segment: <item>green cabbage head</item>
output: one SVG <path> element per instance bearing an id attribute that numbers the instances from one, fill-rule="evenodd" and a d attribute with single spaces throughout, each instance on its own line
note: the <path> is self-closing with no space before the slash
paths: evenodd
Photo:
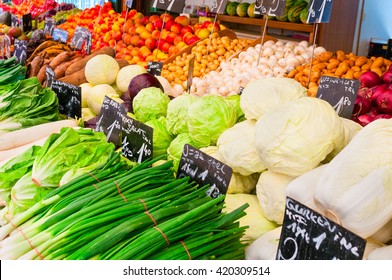
<path id="1" fill-rule="evenodd" d="M 187 123 L 188 113 L 188 109 L 191 103 L 196 100 L 196 96 L 191 95 L 187 94 L 183 94 L 175 98 L 169 102 L 167 109 L 166 122 L 167 128 L 169 132 L 175 135 L 182 133 L 187 133 L 188 131 Z"/>
<path id="2" fill-rule="evenodd" d="M 167 108 L 170 99 L 167 94 L 163 93 L 161 89 L 155 87 L 143 88 L 138 94 L 137 94 L 133 100 L 133 108 L 135 117 L 140 121 L 144 123 L 147 121 L 159 118 L 159 117 L 166 116 Z"/>
<path id="3" fill-rule="evenodd" d="M 174 138 L 174 136 L 170 133 L 168 131 L 166 127 L 166 118 L 164 117 L 160 117 L 159 119 L 155 119 L 147 121 L 145 124 L 153 128 L 153 158 L 155 158 L 161 155 L 163 155 L 167 153 L 167 149 Z"/>
<path id="4" fill-rule="evenodd" d="M 188 113 L 187 124 L 190 137 L 195 144 L 200 147 L 206 147 L 211 145 L 215 145 L 221 133 L 235 124 L 237 119 L 237 113 L 235 107 L 229 102 L 227 102 L 223 96 L 203 96 L 198 98 L 189 106 Z"/>

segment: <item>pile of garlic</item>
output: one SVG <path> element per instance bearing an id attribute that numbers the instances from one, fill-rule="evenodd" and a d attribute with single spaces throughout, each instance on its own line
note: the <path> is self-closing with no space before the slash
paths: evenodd
<path id="1" fill-rule="evenodd" d="M 290 41 L 286 42 L 279 40 L 276 42 L 269 40 L 262 45 L 258 44 L 254 47 L 250 47 L 245 51 L 241 52 L 237 57 L 230 60 L 221 62 L 220 67 L 217 71 L 211 71 L 202 78 L 193 77 L 190 93 L 196 95 L 218 95 L 227 96 L 237 94 L 241 88 L 244 88 L 250 81 L 267 77 L 283 77 L 297 66 L 305 64 L 311 60 L 312 52 L 315 57 L 326 51 L 323 47 L 316 47 L 313 52 L 313 45 L 309 45 L 308 41 L 302 41 L 298 43 Z"/>

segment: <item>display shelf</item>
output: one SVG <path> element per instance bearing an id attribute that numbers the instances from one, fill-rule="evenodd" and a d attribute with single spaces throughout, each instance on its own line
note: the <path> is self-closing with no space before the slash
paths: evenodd
<path id="1" fill-rule="evenodd" d="M 287 30 L 309 33 L 309 42 L 312 43 L 315 37 L 316 27 L 314 24 L 307 24 L 299 23 L 283 22 L 275 20 L 268 20 L 267 27 L 270 28 L 280 29 Z M 259 18 L 239 17 L 237 16 L 219 15 L 218 14 L 217 19 L 220 22 L 225 22 L 241 24 L 248 25 L 261 26 L 265 26 L 265 19 Z"/>

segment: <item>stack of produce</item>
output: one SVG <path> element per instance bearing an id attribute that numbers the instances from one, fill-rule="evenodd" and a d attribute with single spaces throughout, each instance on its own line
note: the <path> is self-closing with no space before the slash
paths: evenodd
<path id="1" fill-rule="evenodd" d="M 226 60 L 238 52 L 246 49 L 252 42 L 250 39 L 232 39 L 227 36 L 220 37 L 219 33 L 213 33 L 211 37 L 203 40 L 199 42 L 192 48 L 190 53 L 184 52 L 181 56 L 177 56 L 174 61 L 164 65 L 162 73 L 162 76 L 166 78 L 173 87 L 176 86 L 177 95 L 182 93 L 186 87 L 189 64 L 192 58 L 194 58 L 194 69 L 193 73 L 194 77 L 202 77 L 210 72 L 218 69 L 221 62 Z"/>
<path id="2" fill-rule="evenodd" d="M 15 57 L 12 57 L 8 59 L 0 59 L 0 86 L 4 86 L 10 83 L 16 82 L 25 78 L 26 76 L 26 67 L 22 65 L 23 64 L 17 62 Z"/>
<path id="3" fill-rule="evenodd" d="M 0 135 L 9 131 L 17 130 L 19 129 L 57 120 L 61 118 L 58 108 L 58 100 L 55 92 L 48 88 L 42 86 L 36 77 L 34 77 L 7 84 L 0 86 L 0 99 L 1 103 L 0 110 Z"/>
<path id="4" fill-rule="evenodd" d="M 232 58 L 228 61 L 222 61 L 218 69 L 210 72 L 201 78 L 197 77 L 193 78 L 191 93 L 196 95 L 215 94 L 224 95 L 222 96 L 237 94 L 241 88 L 245 87 L 250 81 L 267 77 L 282 77 L 295 68 L 305 63 L 309 62 L 312 54 L 319 55 L 327 50 L 322 47 L 311 47 L 307 41 L 303 41 L 298 43 L 269 40 L 263 44 L 258 44 L 254 47 L 250 46 L 246 50 L 239 53 L 238 57 Z"/>
<path id="5" fill-rule="evenodd" d="M 392 91 L 391 87 L 392 79 L 392 68 L 391 66 L 380 76 L 375 72 L 369 70 L 363 73 L 360 78 L 360 89 L 355 104 L 353 114 L 353 119 L 364 126 L 375 120 L 382 118 L 386 118 L 387 119 L 392 118 Z"/>
<path id="6" fill-rule="evenodd" d="M 4 11 L 9 11 L 13 14 L 19 16 L 17 17 L 21 17 L 27 14 L 31 13 L 32 18 L 34 18 L 45 12 L 45 11 L 55 9 L 58 5 L 57 1 L 51 0 L 26 0 L 22 1 L 11 1 L 14 2 L 9 8 L 9 6 L 5 4 L 1 4 L 0 8 L 4 8 Z"/>
<path id="7" fill-rule="evenodd" d="M 313 60 L 311 69 L 309 63 L 297 67 L 288 74 L 287 77 L 292 78 L 300 82 L 303 86 L 308 87 L 310 96 L 316 96 L 321 76 L 325 75 L 328 76 L 358 80 L 363 73 L 369 70 L 381 75 L 386 71 L 392 62 L 389 60 L 382 57 L 374 57 L 368 58 L 364 56 L 358 56 L 351 53 L 347 54 L 342 51 L 332 52 L 328 51 L 316 56 Z"/>
<path id="8" fill-rule="evenodd" d="M 85 172 L 67 183 L 39 198 L 24 212 L 12 217 L 0 230 L 0 255 L 2 259 L 122 259 L 243 259 L 246 243 L 240 240 L 246 228 L 239 225 L 238 220 L 244 216 L 248 205 L 244 204 L 229 212 L 223 212 L 225 195 L 214 199 L 205 195 L 209 186 L 198 186 L 188 178 L 176 179 L 172 169 L 172 163 L 154 164 L 158 159 L 130 165 L 123 161 L 118 153 L 111 153 L 106 163 L 89 172 Z"/>

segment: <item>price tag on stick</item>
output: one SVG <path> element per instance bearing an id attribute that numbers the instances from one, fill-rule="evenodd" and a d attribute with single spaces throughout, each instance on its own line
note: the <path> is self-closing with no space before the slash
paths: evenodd
<path id="1" fill-rule="evenodd" d="M 160 76 L 162 71 L 163 65 L 163 64 L 164 63 L 160 62 L 149 61 L 148 63 L 147 72 L 155 76 Z"/>
<path id="2" fill-rule="evenodd" d="M 154 8 L 179 14 L 183 12 L 185 5 L 185 1 L 183 0 L 154 0 L 156 1 L 152 2 L 152 8 Z"/>
<path id="3" fill-rule="evenodd" d="M 85 49 L 88 55 L 89 53 L 90 55 L 91 49 L 92 39 L 91 34 L 88 30 L 88 29 L 83 27 L 77 26 L 75 30 L 74 34 L 70 43 L 70 45 L 74 47 L 76 49 L 80 50 L 83 48 L 83 44 L 85 44 Z"/>
<path id="4" fill-rule="evenodd" d="M 125 115 L 124 115 L 122 127 L 122 155 L 132 161 L 140 163 L 147 159 L 152 157 L 153 147 L 153 128 Z"/>
<path id="5" fill-rule="evenodd" d="M 45 17 L 44 28 L 44 33 L 48 35 L 52 35 L 54 29 L 55 23 L 55 19 L 53 18 L 47 17 L 46 19 Z"/>
<path id="6" fill-rule="evenodd" d="M 192 87 L 193 79 L 194 67 L 195 57 L 193 57 L 189 62 L 188 72 L 187 83 L 187 92 L 190 93 L 191 85 Z"/>
<path id="7" fill-rule="evenodd" d="M 207 191 L 207 195 L 215 198 L 221 195 L 225 195 L 227 191 L 232 175 L 232 168 L 218 160 L 208 155 L 196 148 L 186 143 L 181 157 L 177 174 L 177 178 L 183 178 L 188 176 L 197 183 L 202 186 L 208 184 L 210 185 L 210 189 Z"/>
<path id="8" fill-rule="evenodd" d="M 101 108 L 98 120 L 96 126 L 96 131 L 100 132 L 104 132 L 107 138 L 107 141 L 112 143 L 117 146 L 115 147 L 120 146 L 121 140 L 122 125 L 123 119 L 123 115 L 126 114 L 125 108 L 120 104 L 114 100 L 107 96 L 105 96 Z"/>
<path id="9" fill-rule="evenodd" d="M 65 115 L 71 118 L 81 118 L 81 87 L 77 86 L 57 80 L 53 80 L 51 84 L 51 89 L 56 93 L 59 100 L 59 109 L 60 113 Z"/>
<path id="10" fill-rule="evenodd" d="M 65 30 L 58 28 L 54 28 L 52 34 L 52 36 L 53 40 L 63 42 L 61 43 L 66 43 L 68 39 L 68 32 Z"/>
<path id="11" fill-rule="evenodd" d="M 329 22 L 332 9 L 332 0 L 310 0 L 309 4 L 309 8 L 307 20 L 306 22 L 309 23 L 327 23 Z"/>
<path id="12" fill-rule="evenodd" d="M 22 16 L 22 26 L 23 32 L 28 32 L 32 30 L 32 17 L 31 13 L 29 13 L 27 14 Z"/>
<path id="13" fill-rule="evenodd" d="M 26 60 L 27 54 L 27 41 L 25 40 L 21 40 L 15 39 L 14 44 L 14 55 L 17 61 L 22 63 L 24 65 Z"/>
<path id="14" fill-rule="evenodd" d="M 210 12 L 212 13 L 219 14 L 224 14 L 225 10 L 225 9 L 227 5 L 228 0 L 213 0 L 213 2 L 210 8 Z"/>
<path id="15" fill-rule="evenodd" d="M 284 15 L 284 13 L 286 5 L 286 0 L 256 0 L 255 9 L 255 11 L 261 14 L 271 16 L 280 16 Z"/>
<path id="16" fill-rule="evenodd" d="M 340 117 L 351 119 L 354 108 L 355 101 L 357 96 L 360 85 L 358 80 L 340 78 L 328 76 L 322 76 L 321 78 L 316 97 L 324 100 L 331 104 Z"/>
<path id="17" fill-rule="evenodd" d="M 361 260 L 363 257 L 366 241 L 352 232 L 344 228 L 325 217 L 291 198 L 287 197 L 281 235 L 279 241 L 278 249 L 276 259 L 279 260 Z"/>
<path id="18" fill-rule="evenodd" d="M 53 70 L 53 69 L 48 66 L 47 66 L 45 70 L 46 72 L 46 87 L 51 88 L 53 80 L 55 79 L 55 74 Z"/>

